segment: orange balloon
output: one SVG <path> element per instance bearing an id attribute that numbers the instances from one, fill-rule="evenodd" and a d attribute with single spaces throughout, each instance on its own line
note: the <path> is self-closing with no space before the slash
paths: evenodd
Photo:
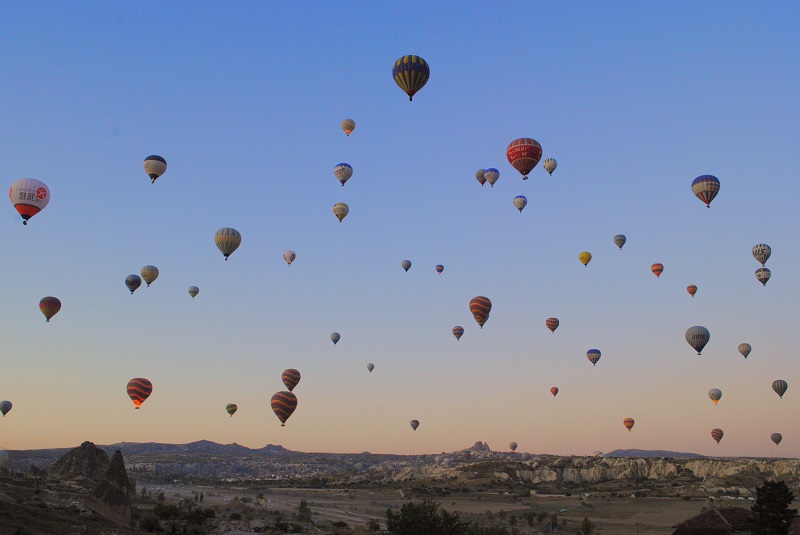
<path id="1" fill-rule="evenodd" d="M 651 271 L 658 277 L 660 277 L 660 274 L 663 272 L 664 268 L 663 264 L 659 263 L 656 263 L 651 266 Z"/>

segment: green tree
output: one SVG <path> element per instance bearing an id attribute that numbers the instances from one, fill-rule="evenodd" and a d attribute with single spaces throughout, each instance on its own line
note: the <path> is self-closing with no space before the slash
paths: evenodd
<path id="1" fill-rule="evenodd" d="M 369 519 L 367 523 L 367 530 L 371 532 L 377 532 L 381 530 L 380 525 L 378 521 L 374 519 Z"/>
<path id="2" fill-rule="evenodd" d="M 297 519 L 305 523 L 310 523 L 312 520 L 312 513 L 310 509 L 306 500 L 302 499 L 299 504 L 298 508 Z"/>
<path id="3" fill-rule="evenodd" d="M 592 522 L 588 520 L 588 517 L 584 517 L 584 519 L 581 525 L 578 530 L 578 535 L 594 535 L 596 527 Z"/>
<path id="4" fill-rule="evenodd" d="M 388 533 L 392 535 L 462 535 L 467 533 L 469 523 L 460 520 L 459 516 L 440 509 L 439 503 L 427 499 L 418 505 L 412 502 L 404 503 L 399 512 L 394 513 L 389 509 L 386 514 Z"/>
<path id="5" fill-rule="evenodd" d="M 797 515 L 797 509 L 788 509 L 794 498 L 793 494 L 785 482 L 768 481 L 756 489 L 757 496 L 754 505 L 750 508 L 753 513 L 756 526 L 753 530 L 754 535 L 786 535 L 793 520 Z"/>

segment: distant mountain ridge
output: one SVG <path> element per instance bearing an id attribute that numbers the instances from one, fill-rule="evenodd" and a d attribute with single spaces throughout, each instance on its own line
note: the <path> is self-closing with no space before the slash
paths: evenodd
<path id="1" fill-rule="evenodd" d="M 603 455 L 603 457 L 614 458 L 662 458 L 685 459 L 704 459 L 709 458 L 703 455 L 694 453 L 677 452 L 665 450 L 652 450 L 630 449 L 619 449 Z"/>
<path id="2" fill-rule="evenodd" d="M 235 443 L 229 444 L 221 444 L 206 440 L 202 440 L 184 444 L 170 444 L 150 442 L 142 443 L 124 442 L 106 446 L 99 446 L 105 450 L 119 450 L 125 455 L 157 454 L 187 454 L 200 453 L 224 455 L 229 454 L 249 454 L 282 455 L 296 453 L 281 446 L 269 444 L 261 448 L 253 449 Z"/>

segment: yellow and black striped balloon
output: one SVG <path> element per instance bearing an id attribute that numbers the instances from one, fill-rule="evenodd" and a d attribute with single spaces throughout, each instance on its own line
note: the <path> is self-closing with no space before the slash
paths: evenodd
<path id="1" fill-rule="evenodd" d="M 142 378 L 134 378 L 129 381 L 127 385 L 127 392 L 134 404 L 136 409 L 139 409 L 142 403 L 149 397 L 152 392 L 152 384 L 148 379 Z"/>
<path id="2" fill-rule="evenodd" d="M 281 422 L 281 426 L 284 426 L 286 421 L 294 412 L 297 406 L 297 397 L 292 393 L 288 391 L 279 391 L 274 394 L 271 399 L 271 406 L 273 411 Z"/>
<path id="3" fill-rule="evenodd" d="M 282 375 L 282 380 L 284 384 L 290 392 L 295 388 L 301 379 L 301 375 L 299 371 L 295 369 L 286 369 Z"/>
<path id="4" fill-rule="evenodd" d="M 394 80 L 399 87 L 409 96 L 409 100 L 412 101 L 414 96 L 428 81 L 430 74 L 429 64 L 422 58 L 415 55 L 407 55 L 398 59 L 395 63 L 392 71 Z"/>

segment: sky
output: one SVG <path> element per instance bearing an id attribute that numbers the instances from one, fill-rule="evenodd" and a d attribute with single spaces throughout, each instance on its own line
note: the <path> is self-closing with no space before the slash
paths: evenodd
<path id="1" fill-rule="evenodd" d="M 69 4 L 32 1 L 1 4 L 0 168 L 7 186 L 23 176 L 43 180 L 52 191 L 49 206 L 24 226 L 10 202 L 0 214 L 0 237 L 6 253 L 0 267 L 1 396 L 15 406 L 0 422 L 0 448 L 25 449 L 133 442 L 184 443 L 204 439 L 256 448 L 275 443 L 296 451 L 421 454 L 460 450 L 480 440 L 501 451 L 513 440 L 521 452 L 582 455 L 622 448 L 664 449 L 720 456 L 799 457 L 798 311 L 797 174 L 800 73 L 795 23 L 800 7 L 794 3 L 464 2 L 457 8 L 427 3 L 138 2 Z M 534 137 L 559 165 L 550 177 L 539 164 L 527 181 L 506 161 L 505 148 L 518 137 Z M 394 83 L 390 70 L 398 57 L 417 54 L 430 63 L 430 80 L 411 102 Z M 282 428 L 269 405 L 287 367 L 301 371 L 297 410 Z M 708 209 L 691 193 L 691 180 L 705 173 L 719 177 L 721 191 Z M 243 242 L 226 263 L 212 238 L 222 226 L 239 229 Z M 772 278 L 764 288 L 756 279 L 752 246 L 769 243 Z M 134 376 L 151 379 L 154 393 L 135 411 L 124 387 Z M 153 285 L 129 294 L 123 280 L 150 263 L 161 271 Z M 473 320 L 467 303 L 482 294 L 494 304 L 483 330 Z M 695 324 L 709 328 L 711 340 L 699 357 L 683 336 Z M 152 185 L 141 164 L 150 153 L 166 158 L 168 171 Z M 43 296 L 57 296 L 64 306 L 49 324 L 36 307 Z M 492 166 L 501 172 L 495 187 L 477 183 L 474 171 Z M 354 175 L 343 188 L 332 173 L 340 161 L 353 165 Z M 338 201 L 349 204 L 350 214 L 339 224 L 331 209 Z M 777 378 L 790 384 L 782 400 L 770 388 Z M 357 122 L 349 138 L 339 128 L 345 117 Z M 603 352 L 595 367 L 585 357 L 590 347 Z M 522 214 L 511 203 L 517 194 L 529 199 Z M 712 387 L 724 392 L 716 407 L 706 395 Z M 725 430 L 719 446 L 709 437 L 712 427 Z M 754 347 L 746 360 L 736 350 L 743 341 Z M 554 334 L 544 326 L 548 316 L 561 320 Z M 281 257 L 287 248 L 298 254 L 291 267 Z M 594 255 L 586 268 L 577 259 L 581 250 Z M 655 261 L 666 266 L 659 279 L 649 269 Z M 620 232 L 628 237 L 622 251 L 612 241 Z M 450 333 L 456 324 L 466 329 L 459 342 Z M 224 410 L 229 402 L 240 406 L 232 419 Z M 622 424 L 627 416 L 637 422 L 630 434 Z M 784 434 L 779 447 L 768 438 L 775 431 Z M 191 284 L 201 288 L 195 300 L 186 291 Z"/>

